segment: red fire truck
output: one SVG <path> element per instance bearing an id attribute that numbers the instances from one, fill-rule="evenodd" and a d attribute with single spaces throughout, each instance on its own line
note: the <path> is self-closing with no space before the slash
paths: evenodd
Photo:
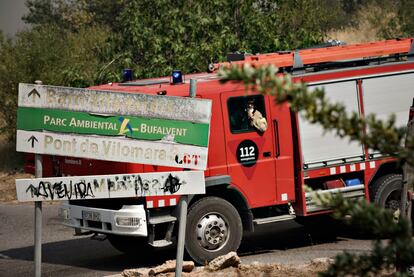
<path id="1" fill-rule="evenodd" d="M 298 114 L 291 111 L 287 104 L 276 105 L 271 97 L 252 91 L 246 93 L 244 85 L 234 83 L 220 84 L 216 71 L 222 64 L 211 64 L 209 72 L 187 75 L 183 82 L 180 76 L 115 83 L 97 86 L 90 89 L 159 95 L 161 97 L 177 96 L 188 97 L 191 78 L 197 81 L 196 97 L 213 100 L 209 143 L 208 166 L 205 171 L 206 183 L 206 194 L 191 197 L 189 205 L 185 248 L 194 261 L 201 263 L 238 248 L 244 231 L 253 231 L 257 225 L 293 219 L 297 220 L 329 212 L 315 204 L 311 194 L 304 191 L 305 185 L 317 191 L 340 193 L 347 198 L 363 197 L 384 207 L 398 209 L 402 180 L 402 171 L 392 157 L 387 157 L 359 143 L 324 132 L 320 126 L 310 124 Z M 272 64 L 277 65 L 281 73 L 290 73 L 295 81 L 305 81 L 310 89 L 323 88 L 332 103 L 339 102 L 345 105 L 348 111 L 357 111 L 361 117 L 374 112 L 380 119 L 395 113 L 397 125 L 404 126 L 414 92 L 414 49 L 413 38 L 351 45 L 340 45 L 258 55 L 231 55 L 232 64 L 250 63 L 256 66 Z M 119 250 L 132 253 L 145 247 L 162 247 L 171 244 L 176 234 L 179 196 L 85 200 L 69 201 L 61 204 L 60 211 L 66 225 L 74 228 L 80 233 L 94 233 L 107 238 Z M 64 157 L 46 156 L 44 160 L 44 176 L 63 175 L 91 175 L 167 171 L 178 170 L 174 168 L 139 164 L 122 163 Z M 249 122 L 246 111 L 247 105 L 251 102 L 267 121 L 267 130 L 263 132 L 256 130 Z M 135 220 L 117 222 L 117 216 L 129 217 Z M 26 170 L 31 171 L 32 165 L 29 160 Z M 178 83 L 170 80 L 178 77 Z"/>

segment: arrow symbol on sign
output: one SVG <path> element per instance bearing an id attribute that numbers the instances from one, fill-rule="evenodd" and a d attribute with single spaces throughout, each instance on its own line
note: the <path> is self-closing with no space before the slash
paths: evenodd
<path id="1" fill-rule="evenodd" d="M 36 96 L 40 98 L 40 93 L 39 95 L 38 91 L 34 88 L 29 92 L 28 97 L 31 97 L 33 95 L 32 99 L 34 103 Z"/>
<path id="2" fill-rule="evenodd" d="M 34 148 L 34 145 L 35 141 L 38 142 L 37 138 L 33 136 L 31 136 L 28 140 L 29 143 L 31 140 L 31 147 Z"/>

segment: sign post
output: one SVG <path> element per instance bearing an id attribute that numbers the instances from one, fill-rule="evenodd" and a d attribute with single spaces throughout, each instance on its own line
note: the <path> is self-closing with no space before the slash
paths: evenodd
<path id="1" fill-rule="evenodd" d="M 182 271 L 183 261 L 185 242 L 186 222 L 187 218 L 188 200 L 188 195 L 184 195 L 180 197 L 179 208 L 179 226 L 177 246 L 176 263 L 175 277 L 181 277 Z M 196 79 L 190 79 L 190 97 L 195 99 L 196 93 Z"/>
<path id="2" fill-rule="evenodd" d="M 35 201 L 35 216 L 34 214 L 35 220 L 35 233 L 34 238 L 35 244 L 34 248 L 35 276 L 40 277 L 41 275 L 41 271 L 42 249 L 42 201 Z M 36 153 L 35 158 L 35 178 L 42 178 L 42 156 Z"/>
<path id="3" fill-rule="evenodd" d="M 175 276 L 180 277 L 182 273 L 183 259 L 185 243 L 186 220 L 187 218 L 188 199 L 188 195 L 184 195 L 180 197 L 179 208 L 179 223 L 178 240 L 177 244 L 176 265 Z"/>
<path id="4" fill-rule="evenodd" d="M 42 250 L 42 201 L 35 201 L 35 220 L 34 218 L 35 224 L 35 231 L 34 240 L 35 244 L 34 249 L 35 271 L 35 277 L 41 277 L 41 272 Z M 35 178 L 41 178 L 43 169 L 42 162 L 42 156 L 38 154 L 35 154 Z M 37 85 L 42 85 L 42 81 L 39 80 L 34 82 Z M 37 91 L 35 90 L 30 92 L 28 96 L 29 97 Z M 34 142 L 34 138 L 32 138 L 32 145 Z"/>

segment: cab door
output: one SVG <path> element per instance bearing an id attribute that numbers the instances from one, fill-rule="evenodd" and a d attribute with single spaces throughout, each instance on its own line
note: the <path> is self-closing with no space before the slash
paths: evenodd
<path id="1" fill-rule="evenodd" d="M 246 197 L 251 208 L 272 205 L 276 204 L 276 181 L 274 161 L 275 153 L 275 146 L 273 136 L 273 127 L 270 119 L 269 98 L 259 94 L 255 95 L 246 95 L 244 91 L 233 92 L 222 92 L 221 97 L 223 112 L 226 156 L 232 184 L 240 190 Z M 267 130 L 263 132 L 258 131 L 255 127 L 251 126 L 247 114 L 247 107 L 248 103 L 254 103 L 255 110 L 259 111 L 266 120 L 268 124 Z"/>

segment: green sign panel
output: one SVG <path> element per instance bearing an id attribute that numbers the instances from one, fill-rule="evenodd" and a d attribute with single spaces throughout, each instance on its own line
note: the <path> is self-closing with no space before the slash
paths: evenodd
<path id="1" fill-rule="evenodd" d="M 65 133 L 90 134 L 94 135 L 117 136 L 124 136 L 130 138 L 141 140 L 162 140 L 173 141 L 182 144 L 193 145 L 207 147 L 208 143 L 209 128 L 209 124 L 203 123 L 194 123 L 186 121 L 182 121 L 163 119 L 153 119 L 128 116 L 114 116 L 90 114 L 85 112 L 78 112 L 59 110 L 36 108 L 29 108 L 21 107 L 18 109 L 17 126 L 17 130 L 36 131 L 42 130 Z"/>

